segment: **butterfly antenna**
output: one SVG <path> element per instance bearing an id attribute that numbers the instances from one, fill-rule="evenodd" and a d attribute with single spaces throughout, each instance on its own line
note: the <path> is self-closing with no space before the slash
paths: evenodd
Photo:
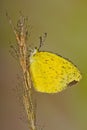
<path id="1" fill-rule="evenodd" d="M 40 36 L 40 38 L 39 36 L 40 42 L 38 50 L 41 50 L 39 49 L 43 46 L 47 36 L 47 33 L 44 33 L 44 36 Z"/>

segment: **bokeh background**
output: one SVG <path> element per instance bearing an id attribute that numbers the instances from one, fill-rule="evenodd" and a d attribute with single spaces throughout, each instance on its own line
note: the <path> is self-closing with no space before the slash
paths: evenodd
<path id="1" fill-rule="evenodd" d="M 82 73 L 83 78 L 79 84 L 74 87 L 69 88 L 66 90 L 60 93 L 52 95 L 44 94 L 39 93 L 35 92 L 35 97 L 37 101 L 37 124 L 38 130 L 42 129 L 47 130 L 87 130 L 87 1 L 85 0 L 28 0 L 14 0 L 16 1 L 8 0 L 1 0 L 0 3 L 0 130 L 28 130 L 28 125 L 25 112 L 23 107 L 21 103 L 21 99 L 18 98 L 20 94 L 19 89 L 15 89 L 19 86 L 19 80 L 16 74 L 20 74 L 20 68 L 18 64 L 14 58 L 9 54 L 10 47 L 10 43 L 14 45 L 16 41 L 14 33 L 9 24 L 9 22 L 5 14 L 7 11 L 13 21 L 15 26 L 19 16 L 19 11 L 21 11 L 24 15 L 29 17 L 29 23 L 32 27 L 31 31 L 30 29 L 31 35 L 30 40 L 33 47 L 39 45 L 39 37 L 45 32 L 47 32 L 48 36 L 45 44 L 42 48 L 42 50 L 49 51 L 56 53 L 68 58 L 76 64 Z"/>

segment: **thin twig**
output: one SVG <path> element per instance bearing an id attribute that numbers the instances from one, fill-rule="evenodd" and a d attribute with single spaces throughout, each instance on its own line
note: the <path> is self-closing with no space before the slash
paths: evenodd
<path id="1" fill-rule="evenodd" d="M 34 130 L 38 129 L 36 127 L 36 114 L 34 108 L 32 96 L 32 85 L 29 69 L 28 53 L 27 50 L 28 50 L 27 47 L 27 35 L 28 33 L 26 25 L 26 21 L 25 17 L 22 16 L 24 15 L 21 15 L 19 20 L 17 24 L 17 28 L 16 30 L 12 22 L 10 17 L 9 17 L 7 13 L 6 15 L 13 30 L 16 37 L 18 48 L 19 60 L 21 68 L 22 68 L 23 76 L 24 81 L 23 82 L 24 93 L 23 97 L 23 101 L 27 115 L 28 119 L 29 126 L 30 130 Z"/>

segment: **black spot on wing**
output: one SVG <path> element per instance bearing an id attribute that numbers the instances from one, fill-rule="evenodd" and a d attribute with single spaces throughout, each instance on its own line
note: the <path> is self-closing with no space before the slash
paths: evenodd
<path id="1" fill-rule="evenodd" d="M 76 84 L 77 83 L 79 82 L 75 80 L 74 80 L 72 81 L 67 85 L 70 87 Z"/>

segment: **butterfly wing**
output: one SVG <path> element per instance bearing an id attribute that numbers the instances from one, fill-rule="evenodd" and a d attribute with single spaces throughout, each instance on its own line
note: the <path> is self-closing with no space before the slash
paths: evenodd
<path id="1" fill-rule="evenodd" d="M 33 83 L 35 89 L 40 92 L 49 93 L 55 93 L 59 92 L 63 90 L 68 86 L 72 86 L 72 85 L 77 83 L 81 78 L 81 76 L 80 72 L 75 65 L 74 65 L 69 61 L 60 56 L 57 55 L 49 52 L 36 52 L 35 54 L 30 57 L 30 68 L 31 76 Z"/>

